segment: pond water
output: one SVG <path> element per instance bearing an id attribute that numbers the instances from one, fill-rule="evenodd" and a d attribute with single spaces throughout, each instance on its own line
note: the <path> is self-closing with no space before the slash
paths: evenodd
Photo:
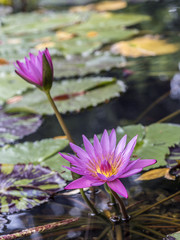
<path id="1" fill-rule="evenodd" d="M 94 133 L 99 134 L 105 129 L 110 129 L 136 123 L 141 123 L 145 125 L 157 122 L 178 110 L 180 105 L 180 96 L 175 99 L 169 94 L 170 88 L 170 82 L 174 75 L 179 72 L 178 65 L 180 61 L 180 50 L 175 53 L 159 56 L 140 58 L 128 58 L 128 64 L 122 69 L 114 68 L 110 71 L 103 71 L 99 75 L 106 77 L 115 77 L 124 81 L 128 87 L 127 92 L 120 97 L 98 106 L 94 108 L 89 108 L 78 113 L 73 113 L 63 114 L 63 117 L 76 143 L 81 145 L 82 141 L 82 133 L 89 137 L 93 137 Z M 88 240 L 92 239 L 96 240 L 100 239 L 121 240 L 152 240 L 165 239 L 166 235 L 180 230 L 180 226 L 178 206 L 180 201 L 179 195 L 161 204 L 154 208 L 139 215 L 128 222 L 117 223 L 113 227 L 104 222 L 100 219 L 90 214 L 78 191 L 62 191 L 51 198 L 48 202 L 29 210 L 9 215 L 1 216 L 0 221 L 0 232 L 2 235 L 16 232 L 24 229 L 42 225 L 72 217 L 80 217 L 79 221 L 42 233 L 34 233 L 28 237 L 18 238 L 19 240 L 24 239 L 41 240 L 39 239 L 54 240 L 67 239 Z M 146 14 L 152 17 L 151 21 L 144 22 L 136 25 L 137 28 L 141 30 L 141 34 L 160 34 L 167 38 L 170 43 L 179 43 L 180 35 L 180 5 L 178 0 L 161 0 L 157 1 L 129 1 L 128 7 L 118 12 Z M 163 178 L 159 178 L 149 181 L 134 181 L 139 176 L 138 174 L 132 177 L 124 179 L 123 183 L 129 191 L 129 198 L 124 201 L 130 215 L 173 194 L 179 190 L 179 179 L 172 181 Z M 37 132 L 23 138 L 20 142 L 39 140 L 63 134 L 57 122 L 55 116 L 46 116 L 42 125 Z M 107 211 L 107 216 L 114 207 L 107 204 L 110 200 L 102 187 L 97 193 L 91 193 L 87 190 L 87 195 L 96 204 L 98 208 Z M 63 3 L 52 6 L 53 10 L 61 11 L 63 5 L 63 10 L 67 10 L 69 6 L 67 6 Z M 178 114 L 166 120 L 168 122 L 179 124 L 180 120 L 180 115 Z M 153 102 L 154 104 L 150 110 L 144 113 Z M 92 74 L 89 76 L 100 76 L 97 74 Z M 104 50 L 109 46 L 107 45 Z"/>

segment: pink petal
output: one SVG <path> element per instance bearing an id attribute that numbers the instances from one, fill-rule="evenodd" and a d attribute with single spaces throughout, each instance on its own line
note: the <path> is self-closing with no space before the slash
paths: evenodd
<path id="1" fill-rule="evenodd" d="M 134 150 L 134 148 L 136 144 L 137 138 L 137 134 L 136 136 L 131 139 L 131 140 L 127 145 L 123 153 L 123 158 L 127 159 L 131 159 L 130 158 Z"/>
<path id="2" fill-rule="evenodd" d="M 73 156 L 66 155 L 59 152 L 59 153 L 61 156 L 72 164 L 75 165 L 79 165 L 75 159 L 74 160 Z"/>
<path id="3" fill-rule="evenodd" d="M 126 144 L 127 135 L 126 135 L 122 137 L 117 146 L 115 151 L 115 155 L 114 158 L 117 158 L 120 153 L 123 152 L 124 149 Z"/>
<path id="4" fill-rule="evenodd" d="M 51 57 L 48 49 L 46 48 L 44 52 L 47 59 L 50 65 L 52 71 L 53 73 L 53 65 Z"/>
<path id="5" fill-rule="evenodd" d="M 133 169 L 129 171 L 128 171 L 125 173 L 117 177 L 120 178 L 125 178 L 131 176 L 135 174 L 137 174 L 137 173 L 142 171 L 142 168 L 138 168 L 140 169 Z"/>
<path id="6" fill-rule="evenodd" d="M 87 178 L 83 176 L 84 177 L 78 178 L 80 179 L 75 180 L 66 186 L 65 189 L 71 189 L 84 188 L 91 187 L 92 185 L 92 181 L 87 179 Z"/>
<path id="7" fill-rule="evenodd" d="M 62 165 L 62 167 L 66 168 L 67 169 L 80 175 L 85 175 L 83 171 L 81 170 L 83 169 L 80 169 L 73 167 L 72 168 L 67 166 Z"/>
<path id="8" fill-rule="evenodd" d="M 94 136 L 94 149 L 96 157 L 100 160 L 103 160 L 103 156 L 101 144 L 100 144 L 99 140 L 95 134 Z"/>
<path id="9" fill-rule="evenodd" d="M 108 158 L 110 151 L 110 146 L 109 137 L 107 131 L 108 130 L 104 130 L 101 140 L 101 144 L 104 157 L 104 158 Z"/>
<path id="10" fill-rule="evenodd" d="M 83 135 L 83 140 L 86 151 L 90 157 L 90 158 L 95 159 L 96 159 L 95 152 L 94 153 L 94 148 L 88 139 Z"/>
<path id="11" fill-rule="evenodd" d="M 108 186 L 114 191 L 122 196 L 126 198 L 128 197 L 128 193 L 127 193 L 126 189 L 119 179 L 116 179 L 116 180 L 109 182 L 107 182 Z"/>
<path id="12" fill-rule="evenodd" d="M 112 130 L 109 137 L 110 145 L 110 152 L 111 154 L 114 150 L 116 146 L 116 133 L 114 129 L 112 129 Z"/>
<path id="13" fill-rule="evenodd" d="M 70 143 L 70 145 L 72 149 L 77 155 L 77 156 L 85 161 L 85 160 L 90 159 L 88 153 L 87 155 L 86 151 L 83 150 L 83 149 L 76 145 L 72 143 Z"/>
<path id="14" fill-rule="evenodd" d="M 132 166 L 133 167 L 129 168 L 129 170 L 132 169 L 139 168 L 143 168 L 148 166 L 151 165 L 155 164 L 157 161 L 154 159 L 140 159 L 136 160 L 136 161 L 137 162 L 133 161 L 131 162 L 135 162 Z"/>

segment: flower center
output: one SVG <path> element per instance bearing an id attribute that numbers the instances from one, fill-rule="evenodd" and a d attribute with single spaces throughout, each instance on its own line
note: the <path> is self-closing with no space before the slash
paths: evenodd
<path id="1" fill-rule="evenodd" d="M 97 173 L 103 174 L 104 176 L 109 177 L 116 174 L 117 173 L 117 169 L 113 167 L 115 166 L 111 165 L 110 164 L 107 160 L 105 160 L 101 163 L 100 167 L 99 167 L 96 169 Z"/>

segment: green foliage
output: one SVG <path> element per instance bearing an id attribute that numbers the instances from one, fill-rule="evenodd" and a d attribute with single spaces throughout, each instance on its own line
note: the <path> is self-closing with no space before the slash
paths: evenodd
<path id="1" fill-rule="evenodd" d="M 134 136 L 137 134 L 139 135 L 136 147 L 133 153 L 135 155 L 143 159 L 156 159 L 157 163 L 146 168 L 144 169 L 148 170 L 146 169 L 156 168 L 161 166 L 165 166 L 167 163 L 165 159 L 170 153 L 169 147 L 174 147 L 175 145 L 180 143 L 180 125 L 162 123 L 160 124 L 152 124 L 148 126 L 144 127 L 141 125 L 135 125 L 129 126 L 122 128 L 118 127 L 117 129 L 117 133 L 119 140 L 124 134 L 128 134 L 128 141 Z"/>
<path id="2" fill-rule="evenodd" d="M 34 88 L 34 86 L 28 83 L 22 79 L 14 73 L 9 73 L 11 74 L 2 74 L 0 77 L 1 77 L 0 82 L 1 87 L 0 88 L 0 105 L 1 105 L 7 100 L 15 95 L 20 94 L 27 90 L 29 88 Z"/>
<path id="3" fill-rule="evenodd" d="M 117 81 L 113 78 L 102 78 L 99 77 L 95 78 L 89 78 L 81 79 L 77 80 L 63 81 L 59 83 L 54 83 L 51 91 L 52 97 L 57 97 L 60 99 L 55 102 L 60 112 L 63 113 L 75 111 L 79 111 L 88 107 L 95 106 L 108 100 L 115 97 L 119 97 L 120 93 L 125 91 L 125 86 L 122 81 Z M 6 110 L 9 112 L 14 112 L 21 111 L 34 113 L 45 114 L 54 114 L 53 110 L 50 105 L 45 94 L 40 92 L 37 88 L 36 90 L 23 94 L 23 100 L 6 106 Z"/>
<path id="4" fill-rule="evenodd" d="M 102 54 L 98 56 L 93 55 L 85 57 L 79 56 L 74 56 L 69 59 L 59 58 L 53 58 L 54 68 L 55 74 L 54 72 L 55 77 L 60 78 L 64 77 L 83 76 L 92 73 L 98 73 L 104 70 L 107 71 L 114 67 L 119 67 L 124 66 L 126 63 L 126 59 L 120 56 L 114 56 Z"/>
<path id="5" fill-rule="evenodd" d="M 5 145 L 4 147 L 0 148 L 0 163 L 15 164 L 20 163 L 24 163 L 26 164 L 31 163 L 36 164 L 40 164 L 44 161 L 45 161 L 52 156 L 56 154 L 63 149 L 68 145 L 68 140 L 60 139 L 44 139 L 44 140 L 32 142 L 26 142 L 21 144 L 11 145 Z"/>

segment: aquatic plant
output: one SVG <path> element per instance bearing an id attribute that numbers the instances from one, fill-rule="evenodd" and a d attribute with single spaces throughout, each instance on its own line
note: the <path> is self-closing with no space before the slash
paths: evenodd
<path id="1" fill-rule="evenodd" d="M 68 189 L 84 188 L 94 186 L 98 186 L 102 185 L 106 183 L 111 189 L 127 199 L 128 194 L 124 186 L 118 178 L 125 178 L 140 172 L 143 168 L 156 163 L 155 159 L 139 159 L 131 161 L 130 159 L 136 144 L 137 136 L 133 137 L 125 148 L 127 135 L 122 138 L 116 146 L 116 133 L 113 128 L 109 136 L 107 130 L 104 130 L 100 143 L 98 137 L 94 134 L 94 147 L 90 142 L 84 135 L 83 140 L 86 151 L 74 144 L 70 142 L 70 146 L 77 156 L 73 155 L 65 155 L 60 152 L 61 156 L 71 163 L 74 167 L 70 167 L 64 166 L 69 170 L 83 176 L 67 185 L 65 188 Z"/>
<path id="2" fill-rule="evenodd" d="M 16 68 L 15 72 L 21 77 L 28 82 L 36 86 L 42 90 L 46 91 L 51 89 L 53 80 L 53 66 L 51 57 L 47 48 L 43 51 L 39 51 L 37 56 L 36 56 L 31 53 L 29 53 L 30 60 L 26 56 L 25 59 L 25 63 L 18 61 L 14 64 Z"/>

